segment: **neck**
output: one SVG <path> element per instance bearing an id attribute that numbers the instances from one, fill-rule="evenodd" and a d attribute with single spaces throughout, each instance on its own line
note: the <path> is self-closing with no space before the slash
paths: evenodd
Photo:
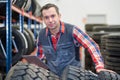
<path id="1" fill-rule="evenodd" d="M 50 31 L 52 35 L 56 35 L 59 31 L 59 27 L 56 28 L 51 30 Z"/>
<path id="2" fill-rule="evenodd" d="M 57 36 L 55 35 L 59 32 L 60 26 L 60 25 L 59 25 L 53 29 L 50 29 L 51 34 Z"/>

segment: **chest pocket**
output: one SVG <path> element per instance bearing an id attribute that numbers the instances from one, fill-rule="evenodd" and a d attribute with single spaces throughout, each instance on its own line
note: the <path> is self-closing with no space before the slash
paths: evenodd
<path id="1" fill-rule="evenodd" d="M 61 44 L 59 47 L 59 54 L 58 55 L 60 56 L 58 56 L 61 61 L 61 62 L 65 62 L 70 60 L 71 59 L 75 56 L 74 44 L 70 43 L 72 42 L 66 42 L 68 43 Z"/>

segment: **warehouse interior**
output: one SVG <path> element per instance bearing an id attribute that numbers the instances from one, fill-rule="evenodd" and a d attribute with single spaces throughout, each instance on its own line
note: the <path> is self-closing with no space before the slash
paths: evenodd
<path id="1" fill-rule="evenodd" d="M 76 25 L 77 26 L 84 32 L 86 33 L 99 45 L 101 54 L 102 55 L 106 70 L 107 68 L 116 72 L 116 74 L 110 73 L 106 75 L 111 77 L 109 79 L 110 80 L 120 80 L 120 45 L 119 47 L 120 41 L 120 11 L 119 6 L 120 8 L 120 0 L 80 0 L 76 1 L 70 0 L 17 0 L 0 0 L 0 80 L 32 80 L 36 79 L 41 80 L 60 80 L 59 77 L 52 73 L 46 70 L 47 68 L 42 64 L 38 62 L 38 59 L 33 60 L 35 59 L 33 57 L 28 59 L 24 55 L 34 55 L 36 54 L 37 40 L 40 30 L 46 26 L 40 17 L 41 13 L 40 12 L 41 7 L 48 3 L 52 3 L 58 6 L 61 16 L 61 21 Z M 89 74 L 93 74 L 95 77 L 97 73 L 95 69 L 95 66 L 89 53 L 84 47 L 80 48 L 79 57 L 80 57 L 81 67 L 85 70 L 91 70 L 87 73 Z M 34 76 L 30 76 L 39 72 L 34 71 L 28 71 L 28 75 L 27 73 L 26 75 L 27 71 L 25 73 L 23 72 L 22 71 L 21 74 L 17 68 L 18 67 L 24 64 L 20 63 L 21 64 L 17 65 L 16 64 L 20 61 L 26 62 L 27 59 L 29 63 L 34 63 L 38 65 L 42 65 L 45 69 L 40 68 L 40 77 L 38 79 L 38 75 L 33 79 Z M 81 70 L 74 73 L 74 71 L 70 73 L 68 69 L 63 79 L 61 80 L 86 80 L 86 78 L 85 79 L 77 78 L 81 75 L 77 76 L 77 72 L 80 74 Z M 30 65 L 25 63 L 24 66 L 22 66 L 21 71 L 24 69 L 29 69 L 23 67 L 27 66 L 31 68 L 36 68 L 37 70 L 39 66 Z M 16 73 L 11 72 L 15 74 L 17 74 L 10 79 L 9 79 L 11 75 L 13 75 L 9 72 L 14 65 L 16 65 L 15 67 L 16 71 Z M 78 70 L 77 68 L 71 67 L 69 68 L 73 70 Z M 96 78 L 92 79 L 87 79 L 88 80 L 96 80 Z M 103 77 L 107 74 L 103 73 L 102 75 Z M 7 74 L 10 74 L 7 78 L 6 79 Z M 25 77 L 21 77 L 21 75 L 25 75 Z M 23 55 L 24 56 L 26 60 L 23 59 Z M 29 73 L 31 73 L 29 78 Z M 104 80 L 108 80 L 108 79 L 102 79 Z M 89 72 L 92 71 L 93 73 Z M 75 76 L 72 75 L 75 74 Z M 18 70 L 18 74 L 17 71 Z"/>

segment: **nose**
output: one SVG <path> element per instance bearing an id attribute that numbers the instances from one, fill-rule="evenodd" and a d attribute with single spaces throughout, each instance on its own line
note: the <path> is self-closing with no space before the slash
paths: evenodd
<path id="1" fill-rule="evenodd" d="M 50 22 L 52 22 L 52 18 L 50 16 L 49 21 Z"/>

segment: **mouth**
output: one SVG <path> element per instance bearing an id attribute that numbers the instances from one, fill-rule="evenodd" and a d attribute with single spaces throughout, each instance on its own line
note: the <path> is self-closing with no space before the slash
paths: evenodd
<path id="1" fill-rule="evenodd" d="M 54 23 L 50 23 L 49 26 L 52 27 L 54 26 Z"/>

